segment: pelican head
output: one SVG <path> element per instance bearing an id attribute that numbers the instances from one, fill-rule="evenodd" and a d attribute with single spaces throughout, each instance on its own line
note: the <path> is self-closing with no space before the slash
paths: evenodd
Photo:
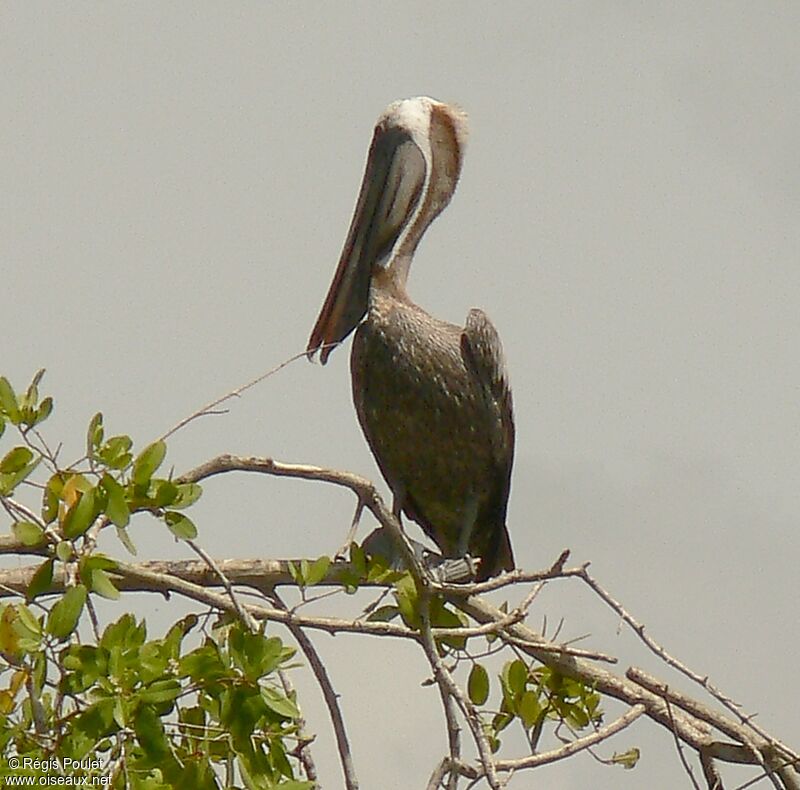
<path id="1" fill-rule="evenodd" d="M 357 203 L 338 266 L 321 311 L 310 337 L 307 349 L 310 359 L 318 349 L 323 365 L 336 344 L 348 336 L 368 311 L 370 284 L 378 276 L 382 285 L 403 293 L 411 259 L 425 230 L 450 201 L 459 178 L 467 134 L 466 115 L 458 108 L 427 97 L 418 97 L 394 102 L 387 107 L 376 124 Z"/>

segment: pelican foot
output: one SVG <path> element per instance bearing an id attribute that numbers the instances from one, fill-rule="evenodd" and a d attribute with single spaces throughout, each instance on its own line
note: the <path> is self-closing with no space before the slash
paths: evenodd
<path id="1" fill-rule="evenodd" d="M 445 557 L 432 551 L 419 542 L 408 539 L 419 562 L 431 576 L 435 582 L 442 584 L 468 582 L 475 580 L 480 560 L 467 555 L 460 557 Z M 384 558 L 392 570 L 402 571 L 406 570 L 404 559 L 398 550 L 391 535 L 384 528 L 378 528 L 365 538 L 362 547 L 369 556 L 377 555 Z"/>
<path id="2" fill-rule="evenodd" d="M 435 554 L 428 553 L 424 564 L 436 581 L 443 584 L 469 582 L 473 581 L 477 575 L 478 565 L 480 561 L 473 558 L 469 555 L 457 558 L 445 558 Z"/>

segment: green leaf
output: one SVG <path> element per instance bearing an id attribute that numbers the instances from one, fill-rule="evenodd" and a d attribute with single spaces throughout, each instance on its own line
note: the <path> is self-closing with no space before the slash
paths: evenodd
<path id="1" fill-rule="evenodd" d="M 19 471 L 29 464 L 33 458 L 33 453 L 28 447 L 18 446 L 9 451 L 0 462 L 0 473 L 15 473 Z"/>
<path id="2" fill-rule="evenodd" d="M 196 683 L 208 684 L 216 679 L 227 676 L 230 672 L 223 662 L 218 649 L 215 644 L 206 644 L 181 657 L 179 664 L 179 673 L 181 677 L 188 676 Z"/>
<path id="3" fill-rule="evenodd" d="M 137 550 L 130 537 L 127 530 L 123 527 L 116 527 L 117 536 L 120 541 L 129 554 L 133 556 L 137 556 Z"/>
<path id="4" fill-rule="evenodd" d="M 505 711 L 501 711 L 494 716 L 491 722 L 491 726 L 494 732 L 498 733 L 505 729 L 514 719 L 514 714 Z"/>
<path id="5" fill-rule="evenodd" d="M 355 543 L 351 543 L 350 548 L 350 561 L 356 574 L 360 577 L 365 577 L 367 570 L 367 560 L 366 553 L 363 548 Z"/>
<path id="6" fill-rule="evenodd" d="M 274 738 L 270 744 L 269 753 L 273 765 L 284 777 L 293 778 L 293 772 L 292 767 L 287 757 L 282 740 L 278 738 Z"/>
<path id="7" fill-rule="evenodd" d="M 326 575 L 331 563 L 330 557 L 326 556 L 321 556 L 309 566 L 305 575 L 305 582 L 307 586 L 313 586 L 323 580 Z"/>
<path id="8" fill-rule="evenodd" d="M 110 474 L 104 473 L 101 484 L 107 495 L 107 501 L 105 509 L 105 514 L 113 524 L 119 528 L 123 528 L 127 526 L 130 520 L 130 510 L 125 495 L 125 490 Z"/>
<path id="9" fill-rule="evenodd" d="M 49 590 L 52 582 L 54 566 L 55 560 L 51 558 L 45 561 L 35 572 L 26 590 L 26 598 L 29 602 L 39 595 Z"/>
<path id="10" fill-rule="evenodd" d="M 419 628 L 419 599 L 416 584 L 410 575 L 406 575 L 395 583 L 395 589 L 394 594 L 402 618 L 406 625 L 412 628 Z"/>
<path id="11" fill-rule="evenodd" d="M 90 590 L 109 600 L 119 600 L 120 593 L 105 570 L 98 568 L 91 571 L 90 576 Z"/>
<path id="12" fill-rule="evenodd" d="M 181 686 L 179 682 L 173 678 L 156 680 L 146 688 L 141 690 L 137 695 L 140 701 L 152 704 L 157 704 L 174 700 L 181 692 Z"/>
<path id="13" fill-rule="evenodd" d="M 43 367 L 35 375 L 25 394 L 23 397 L 21 405 L 28 406 L 35 405 L 39 400 L 38 386 L 42 379 L 46 371 Z"/>
<path id="14" fill-rule="evenodd" d="M 431 625 L 438 628 L 457 629 L 465 626 L 467 624 L 463 621 L 464 615 L 449 608 L 444 600 L 441 597 L 435 596 L 431 599 L 430 614 Z M 462 650 L 466 645 L 466 637 L 462 637 L 453 635 L 455 636 L 437 637 L 437 641 L 449 646 L 456 650 Z"/>
<path id="15" fill-rule="evenodd" d="M 489 693 L 489 678 L 486 670 L 480 663 L 475 663 L 472 668 L 468 680 L 468 691 L 469 697 L 475 705 L 483 705 L 487 701 Z"/>
<path id="16" fill-rule="evenodd" d="M 137 625 L 135 617 L 131 613 L 126 613 L 115 622 L 108 625 L 103 632 L 99 646 L 110 652 L 115 648 L 127 650 L 133 648 L 141 647 L 146 638 L 146 626 L 144 622 Z"/>
<path id="17" fill-rule="evenodd" d="M 15 607 L 21 623 L 26 631 L 30 634 L 36 636 L 41 636 L 42 631 L 42 627 L 40 622 L 33 614 L 28 607 L 23 604 L 20 604 Z"/>
<path id="18" fill-rule="evenodd" d="M 87 456 L 93 458 L 97 449 L 101 446 L 104 438 L 103 417 L 102 412 L 97 412 L 90 421 L 87 431 Z"/>
<path id="19" fill-rule="evenodd" d="M 300 714 L 299 710 L 294 702 L 276 690 L 268 686 L 262 687 L 262 698 L 268 707 L 280 716 L 287 718 L 294 719 L 299 718 Z"/>
<path id="20" fill-rule="evenodd" d="M 172 511 L 167 511 L 164 515 L 165 522 L 170 530 L 177 538 L 187 540 L 192 540 L 197 537 L 198 532 L 194 523 L 186 515 Z"/>
<path id="21" fill-rule="evenodd" d="M 130 437 L 126 435 L 113 436 L 101 446 L 94 455 L 111 468 L 119 470 L 124 469 L 129 465 L 132 459 L 132 455 L 129 451 L 133 443 Z"/>
<path id="22" fill-rule="evenodd" d="M 19 405 L 13 389 L 8 381 L 5 377 L 0 377 L 0 408 L 8 417 L 11 422 L 15 425 L 19 423 Z"/>
<path id="23" fill-rule="evenodd" d="M 229 638 L 229 645 L 231 657 L 237 666 L 241 669 L 248 680 L 255 681 L 271 673 L 288 657 L 284 653 L 284 647 L 282 641 L 277 637 L 265 637 L 260 634 L 254 634 L 237 627 L 231 630 Z"/>
<path id="24" fill-rule="evenodd" d="M 42 400 L 36 412 L 35 419 L 33 424 L 37 425 L 46 420 L 52 412 L 53 408 L 53 398 L 49 396 Z"/>
<path id="25" fill-rule="evenodd" d="M 113 712 L 113 718 L 116 724 L 121 728 L 125 728 L 127 724 L 126 708 L 121 697 L 117 697 L 115 701 Z"/>
<path id="26" fill-rule="evenodd" d="M 170 755 L 169 742 L 165 734 L 161 720 L 151 707 L 144 705 L 137 710 L 134 727 L 139 744 L 147 757 L 157 764 L 167 759 Z"/>
<path id="27" fill-rule="evenodd" d="M 523 661 L 516 659 L 508 667 L 507 679 L 510 690 L 518 697 L 524 692 L 528 677 L 528 669 L 526 665 Z"/>
<path id="28" fill-rule="evenodd" d="M 160 508 L 172 505 L 172 504 L 178 496 L 178 489 L 176 485 L 168 480 L 153 480 L 152 485 L 153 490 L 150 495 L 153 501 L 153 506 Z"/>
<path id="29" fill-rule="evenodd" d="M 60 499 L 64 486 L 64 480 L 62 474 L 57 472 L 51 476 L 46 485 L 43 498 L 42 515 L 43 519 L 46 524 L 52 523 L 58 516 Z"/>
<path id="30" fill-rule="evenodd" d="M 398 607 L 391 605 L 385 605 L 380 607 L 379 607 L 370 613 L 367 618 L 367 621 L 378 622 L 388 622 L 394 619 L 400 615 Z"/>
<path id="31" fill-rule="evenodd" d="M 542 708 L 537 695 L 533 690 L 526 690 L 521 697 L 518 708 L 518 712 L 525 728 L 528 729 L 538 722 L 542 712 Z"/>
<path id="32" fill-rule="evenodd" d="M 44 531 L 40 526 L 35 523 L 27 521 L 21 521 L 13 523 L 12 529 L 16 538 L 26 546 L 31 547 L 37 546 L 44 541 Z"/>
<path id="33" fill-rule="evenodd" d="M 89 529 L 99 513 L 97 491 L 93 488 L 84 492 L 68 511 L 64 519 L 63 528 L 63 533 L 66 538 L 73 539 L 82 535 Z"/>
<path id="34" fill-rule="evenodd" d="M 151 444 L 144 449 L 134 461 L 133 470 L 133 482 L 137 485 L 147 485 L 155 472 L 160 466 L 163 461 L 166 454 L 166 443 L 160 440 Z"/>
<path id="35" fill-rule="evenodd" d="M 64 595 L 53 607 L 48 615 L 46 629 L 48 633 L 60 640 L 66 639 L 77 627 L 87 596 L 87 589 L 83 584 L 68 589 Z"/>
<path id="36" fill-rule="evenodd" d="M 174 509 L 181 509 L 186 508 L 195 503 L 202 496 L 202 487 L 196 483 L 186 483 L 177 485 L 178 492 L 178 496 L 170 506 Z"/>
<path id="37" fill-rule="evenodd" d="M 29 476 L 42 460 L 42 456 L 36 456 L 28 463 L 24 465 L 16 471 L 4 473 L 0 471 L 0 495 L 8 496 L 12 493 L 17 485 Z M 22 450 L 28 448 L 18 448 Z"/>
<path id="38" fill-rule="evenodd" d="M 72 544 L 68 541 L 60 541 L 56 546 L 56 556 L 60 561 L 65 563 L 72 558 Z"/>
<path id="39" fill-rule="evenodd" d="M 640 750 L 634 747 L 622 753 L 614 753 L 610 761 L 614 764 L 620 765 L 627 770 L 634 769 L 640 758 Z"/>
<path id="40" fill-rule="evenodd" d="M 288 563 L 288 569 L 291 576 L 295 583 L 300 587 L 305 587 L 305 581 L 302 573 L 302 569 L 297 566 L 291 559 Z"/>

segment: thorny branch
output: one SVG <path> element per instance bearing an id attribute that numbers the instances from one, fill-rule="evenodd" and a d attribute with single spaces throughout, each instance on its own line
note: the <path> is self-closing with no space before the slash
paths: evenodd
<path id="1" fill-rule="evenodd" d="M 304 633 L 307 628 L 336 633 L 356 633 L 411 640 L 421 645 L 429 660 L 442 698 L 448 730 L 449 752 L 432 774 L 428 788 L 437 788 L 448 777 L 448 790 L 456 788 L 458 775 L 470 779 L 485 778 L 493 788 L 502 787 L 514 772 L 560 759 L 605 740 L 643 715 L 663 726 L 683 745 L 697 752 L 708 788 L 721 788 L 718 762 L 759 765 L 776 787 L 800 790 L 800 755 L 759 727 L 728 696 L 670 655 L 644 632 L 644 627 L 588 574 L 587 567 L 565 568 L 568 552 L 564 552 L 550 568 L 533 574 L 517 570 L 480 584 L 444 585 L 434 583 L 416 557 L 399 524 L 369 480 L 350 473 L 313 466 L 281 463 L 272 459 L 221 455 L 179 477 L 176 482 L 195 482 L 227 472 L 242 471 L 325 482 L 351 490 L 396 541 L 412 573 L 423 601 L 433 593 L 443 595 L 478 624 L 468 629 L 438 629 L 425 622 L 419 632 L 398 623 L 313 616 L 290 610 L 273 596 L 274 606 L 244 602 L 234 593 L 233 586 L 248 586 L 270 597 L 275 586 L 295 584 L 286 561 L 214 561 L 202 554 L 203 562 L 154 562 L 133 564 L 117 563 L 114 582 L 122 590 L 141 590 L 180 595 L 241 617 L 282 623 L 293 631 L 313 668 L 323 666 Z M 611 724 L 554 750 L 510 760 L 497 759 L 491 754 L 475 708 L 441 660 L 436 647 L 436 639 L 456 635 L 492 635 L 560 673 L 576 679 L 629 706 L 628 711 Z M 621 676 L 596 665 L 601 661 L 613 661 L 613 657 L 552 642 L 526 625 L 525 618 L 534 590 L 513 611 L 504 613 L 479 595 L 503 587 L 578 577 L 615 611 L 664 662 L 693 680 L 736 717 L 732 718 L 632 667 Z M 36 567 L 0 571 L 0 597 L 24 593 Z M 461 756 L 457 711 L 463 716 L 478 750 L 478 762 L 465 762 Z M 47 555 L 47 547 L 29 547 L 12 537 L 0 537 L 0 554 Z M 333 563 L 323 584 L 336 584 L 345 563 Z M 341 757 L 349 788 L 357 786 L 354 772 L 348 775 L 349 744 Z M 51 591 L 63 590 L 65 582 L 63 570 L 54 575 Z M 324 693 L 336 698 L 329 679 L 316 674 Z M 343 726 L 333 723 L 339 739 L 344 731 Z M 224 595 L 209 588 L 223 586 Z M 215 402 L 196 416 L 218 406 Z M 498 779 L 500 773 L 509 774 L 505 780 Z"/>
<path id="2" fill-rule="evenodd" d="M 709 682 L 709 677 L 700 675 L 671 655 L 645 632 L 645 626 L 630 615 L 621 604 L 617 601 L 589 574 L 585 564 L 576 575 L 580 578 L 630 626 L 648 648 L 666 663 L 699 685 L 737 717 L 742 724 L 749 728 L 762 739 L 768 741 L 776 751 L 780 752 L 787 758 L 800 763 L 800 754 L 790 749 L 784 744 L 768 735 L 764 730 L 753 722 L 753 716 L 744 715 L 741 711 L 741 706 Z M 715 725 L 732 738 L 747 739 L 746 733 L 738 727 L 733 730 L 726 729 L 725 717 L 719 717 Z M 751 743 L 755 755 L 761 754 L 755 745 Z M 629 673 L 639 672 L 632 667 Z"/>

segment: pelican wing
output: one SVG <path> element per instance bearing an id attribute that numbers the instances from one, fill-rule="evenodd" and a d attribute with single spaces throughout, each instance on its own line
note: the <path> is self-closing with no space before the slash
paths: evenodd
<path id="1" fill-rule="evenodd" d="M 514 432 L 512 397 L 507 374 L 502 346 L 498 333 L 486 314 L 481 309 L 471 309 L 468 315 L 465 327 L 461 336 L 461 347 L 462 357 L 467 368 L 483 388 L 487 398 L 494 403 L 500 414 L 505 436 L 503 443 L 508 449 L 507 458 L 509 469 L 513 460 Z"/>
<path id="2" fill-rule="evenodd" d="M 510 489 L 515 437 L 512 397 L 507 375 L 501 341 L 494 326 L 482 310 L 473 308 L 468 315 L 465 327 L 461 335 L 461 352 L 466 368 L 483 391 L 492 420 L 490 432 L 494 470 L 490 488 L 491 492 L 487 506 L 487 518 L 483 525 L 483 534 L 473 535 L 474 553 L 483 558 L 483 564 L 480 570 L 480 579 L 514 568 L 514 560 L 505 520 Z"/>

